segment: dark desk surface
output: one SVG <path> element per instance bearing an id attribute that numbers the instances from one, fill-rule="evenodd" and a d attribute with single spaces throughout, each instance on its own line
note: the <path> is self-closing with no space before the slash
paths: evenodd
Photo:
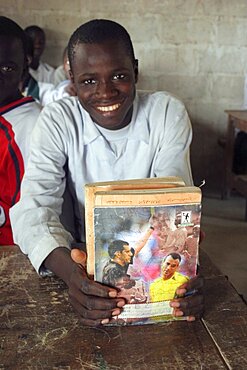
<path id="1" fill-rule="evenodd" d="M 65 370 L 80 369 L 89 370 L 93 369 L 108 370 L 124 369 L 129 370 L 145 369 L 149 370 L 168 369 L 182 369 L 186 370 L 199 369 L 211 370 L 224 369 L 247 369 L 247 307 L 228 281 L 211 262 L 205 253 L 201 252 L 201 269 L 206 279 L 206 311 L 203 319 L 190 323 L 184 321 L 131 327 L 110 327 L 90 328 L 81 326 L 67 299 L 66 288 L 62 281 L 55 278 L 40 278 L 34 271 L 30 263 L 17 247 L 0 247 L 0 370 L 58 369 Z"/>

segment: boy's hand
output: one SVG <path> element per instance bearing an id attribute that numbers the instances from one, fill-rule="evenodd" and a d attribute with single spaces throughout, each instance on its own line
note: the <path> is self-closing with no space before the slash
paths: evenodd
<path id="1" fill-rule="evenodd" d="M 82 324 L 92 326 L 97 326 L 101 324 L 107 324 L 113 316 L 116 316 L 120 314 L 121 310 L 125 303 L 124 298 L 117 298 L 117 290 L 103 285 L 88 278 L 85 268 L 86 262 L 86 253 L 78 249 L 71 249 L 71 258 L 77 264 L 73 267 L 68 284 L 69 290 L 69 295 L 71 304 L 80 316 Z"/>
<path id="2" fill-rule="evenodd" d="M 193 321 L 197 318 L 199 318 L 202 316 L 204 308 L 204 299 L 202 289 L 203 291 L 204 281 L 201 276 L 196 276 L 187 282 L 181 285 L 176 291 L 176 295 L 180 297 L 174 299 L 170 302 L 170 306 L 173 307 L 173 315 L 176 317 L 187 316 L 187 321 Z"/>

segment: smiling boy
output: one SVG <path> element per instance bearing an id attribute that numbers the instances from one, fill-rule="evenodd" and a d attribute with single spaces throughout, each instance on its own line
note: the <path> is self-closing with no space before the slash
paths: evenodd
<path id="1" fill-rule="evenodd" d="M 33 42 L 33 57 L 31 63 L 29 67 L 29 72 L 34 79 L 39 82 L 45 82 L 54 83 L 54 78 L 55 68 L 54 68 L 48 64 L 41 61 L 41 57 L 45 49 L 46 43 L 46 37 L 45 33 L 43 29 L 36 25 L 32 25 L 25 28 L 25 32 L 30 37 Z"/>
<path id="2" fill-rule="evenodd" d="M 84 268 L 77 265 L 71 258 L 70 247 L 73 240 L 84 241 L 84 184 L 89 182 L 167 176 L 181 176 L 187 185 L 192 183 L 189 156 L 189 149 L 192 137 L 191 126 L 185 107 L 179 100 L 165 92 L 151 93 L 136 93 L 136 84 L 138 77 L 138 64 L 135 58 L 132 43 L 128 33 L 121 25 L 109 20 L 92 20 L 79 27 L 71 36 L 68 47 L 71 78 L 75 85 L 78 97 L 71 97 L 51 104 L 44 108 L 33 133 L 29 165 L 23 181 L 21 200 L 11 211 L 15 240 L 29 257 L 37 271 L 42 274 L 50 270 L 63 279 L 68 286 L 71 303 L 85 325 L 98 325 L 108 323 L 112 317 L 119 314 L 125 302 L 122 298 L 118 298 L 116 290 L 89 279 Z M 203 307 L 201 295 L 198 294 L 172 303 L 175 315 L 190 315 L 191 320 L 201 315 Z M 69 215 L 62 207 L 65 188 L 69 191 L 73 201 L 73 214 Z M 194 279 L 182 288 L 182 292 L 201 286 L 201 279 Z M 75 223 L 69 226 L 63 220 L 64 226 L 60 221 L 60 216 L 65 216 Z"/>
<path id="3" fill-rule="evenodd" d="M 29 152 L 29 143 L 30 135 L 38 116 L 40 112 L 40 108 L 36 102 L 30 97 L 24 98 L 19 89 L 20 82 L 23 77 L 27 67 L 26 56 L 26 44 L 25 33 L 15 22 L 8 18 L 1 16 L 0 19 L 0 245 L 9 245 L 13 244 L 12 232 L 9 217 L 9 208 L 18 202 L 20 186 Z"/>

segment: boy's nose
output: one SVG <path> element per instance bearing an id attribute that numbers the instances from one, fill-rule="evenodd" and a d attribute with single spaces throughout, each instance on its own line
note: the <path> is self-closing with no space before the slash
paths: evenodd
<path id="1" fill-rule="evenodd" d="M 117 95 L 117 90 L 113 83 L 110 81 L 102 81 L 101 83 L 100 81 L 97 87 L 97 94 L 101 97 L 103 97 L 108 99 L 112 97 Z"/>

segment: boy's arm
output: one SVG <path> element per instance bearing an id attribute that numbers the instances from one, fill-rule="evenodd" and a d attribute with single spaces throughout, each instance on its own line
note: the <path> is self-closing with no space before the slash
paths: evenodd
<path id="1" fill-rule="evenodd" d="M 187 112 L 182 102 L 176 99 L 172 98 L 164 109 L 166 109 L 166 116 L 165 114 L 162 130 L 160 136 L 160 149 L 155 162 L 155 167 L 154 169 L 156 177 L 171 176 L 178 176 L 183 179 L 186 185 L 189 186 L 193 184 L 190 161 L 190 147 L 192 139 L 192 129 L 190 120 Z"/>

